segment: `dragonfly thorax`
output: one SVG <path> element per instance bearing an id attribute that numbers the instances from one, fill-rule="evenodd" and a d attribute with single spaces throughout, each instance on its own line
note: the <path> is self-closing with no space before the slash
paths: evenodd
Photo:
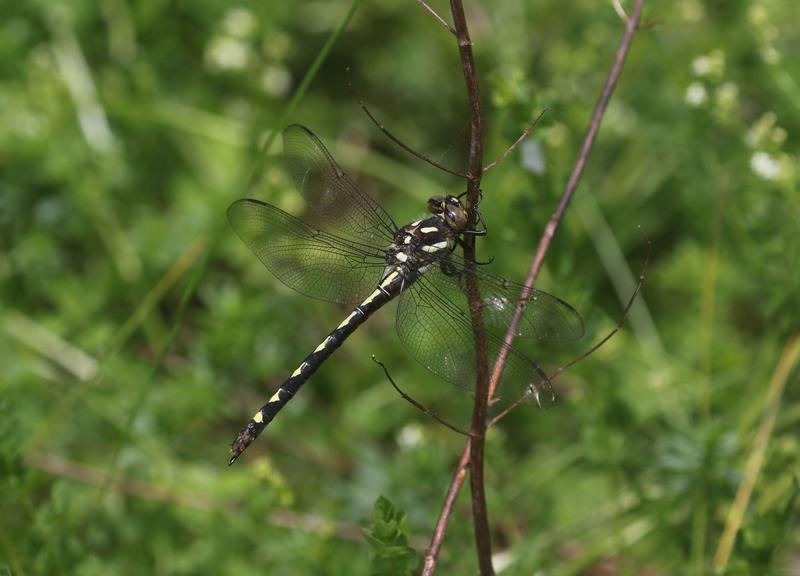
<path id="1" fill-rule="evenodd" d="M 387 264 L 394 266 L 405 272 L 407 276 L 413 276 L 424 271 L 430 264 L 453 251 L 455 244 L 456 232 L 447 224 L 440 213 L 427 218 L 412 222 L 401 228 L 395 233 L 394 241 L 387 252 Z"/>

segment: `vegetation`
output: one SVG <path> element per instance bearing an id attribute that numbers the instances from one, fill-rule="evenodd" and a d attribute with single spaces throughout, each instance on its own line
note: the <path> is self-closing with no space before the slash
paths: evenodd
<path id="1" fill-rule="evenodd" d="M 347 78 L 380 120 L 402 140 L 448 166 L 463 170 L 469 126 L 464 83 L 454 38 L 415 2 L 398 0 L 303 2 L 34 1 L 4 4 L 0 44 L 0 569 L 25 574 L 403 574 L 420 564 L 463 444 L 462 438 L 401 400 L 371 356 L 377 354 L 400 385 L 445 415 L 469 420 L 469 400 L 409 358 L 394 333 L 393 309 L 380 311 L 337 352 L 233 468 L 227 468 L 227 447 L 241 425 L 349 310 L 300 296 L 271 277 L 229 229 L 224 215 L 229 202 L 250 194 L 301 215 L 302 207 L 283 170 L 278 130 L 299 121 L 318 133 L 342 163 L 401 223 L 420 215 L 430 194 L 463 192 L 463 182 L 418 161 L 387 140 L 361 112 Z M 800 13 L 786 0 L 679 0 L 646 5 L 646 28 L 638 33 L 580 186 L 554 242 L 538 285 L 572 302 L 586 318 L 587 338 L 573 346 L 526 348 L 548 370 L 589 347 L 617 324 L 648 250 L 640 224 L 653 246 L 647 282 L 622 333 L 555 382 L 561 399 L 549 412 L 521 407 L 486 438 L 486 485 L 497 572 L 504 574 L 708 574 L 720 563 L 728 574 L 797 574 L 798 373 L 800 319 L 800 83 Z M 466 3 L 484 103 L 486 158 L 496 158 L 544 107 L 548 112 L 524 145 L 484 178 L 482 212 L 490 232 L 477 249 L 503 275 L 522 281 L 539 236 L 561 192 L 625 25 L 609 2 L 472 1 Z M 469 495 L 465 489 L 449 527 L 439 566 L 440 574 L 476 573 Z"/>

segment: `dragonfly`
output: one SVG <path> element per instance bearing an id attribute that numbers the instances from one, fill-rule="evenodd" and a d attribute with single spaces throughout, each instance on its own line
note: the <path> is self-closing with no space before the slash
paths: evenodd
<path id="1" fill-rule="evenodd" d="M 232 443 L 229 464 L 233 464 L 316 371 L 371 315 L 397 297 L 396 332 L 411 355 L 437 377 L 473 393 L 475 374 L 475 340 L 467 293 L 468 280 L 478 281 L 489 357 L 504 351 L 508 358 L 499 383 L 504 389 L 542 407 L 555 401 L 555 393 L 545 372 L 518 347 L 505 344 L 503 337 L 517 305 L 524 305 L 516 335 L 551 342 L 570 342 L 582 337 L 585 329 L 580 314 L 564 300 L 536 288 L 521 302 L 522 285 L 494 274 L 474 263 L 470 266 L 455 250 L 465 235 L 486 233 L 467 226 L 469 213 L 458 196 L 432 196 L 427 203 L 428 214 L 399 228 L 389 214 L 345 173 L 318 137 L 303 125 L 292 124 L 283 131 L 284 156 L 289 175 L 308 208 L 302 220 L 271 204 L 249 198 L 236 200 L 226 212 L 234 232 L 274 276 L 287 286 L 306 296 L 334 303 L 355 305 L 345 319 L 309 354 L 241 430 Z"/>

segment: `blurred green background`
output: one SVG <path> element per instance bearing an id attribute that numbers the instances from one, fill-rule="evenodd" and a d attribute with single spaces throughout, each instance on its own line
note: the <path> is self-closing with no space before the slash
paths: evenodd
<path id="1" fill-rule="evenodd" d="M 303 297 L 275 281 L 229 229 L 224 212 L 231 201 L 250 194 L 302 215 L 302 206 L 283 172 L 279 137 L 264 155 L 258 152 L 286 123 L 301 122 L 319 134 L 344 166 L 402 223 L 419 215 L 431 193 L 461 193 L 464 184 L 402 152 L 379 133 L 358 108 L 344 69 L 376 115 L 404 141 L 453 168 L 463 168 L 469 119 L 455 40 L 412 0 L 264 2 L 34 0 L 2 3 L 0 47 L 0 566 L 16 574 L 381 574 L 371 555 L 387 552 L 363 535 L 392 532 L 373 518 L 373 504 L 383 494 L 406 517 L 401 529 L 418 552 L 427 544 L 463 441 L 398 398 L 369 356 L 379 355 L 402 385 L 420 384 L 439 409 L 459 403 L 454 388 L 430 376 L 405 353 L 394 332 L 393 307 L 376 315 L 330 360 L 235 466 L 227 468 L 228 445 L 238 429 L 348 310 Z M 556 348 L 521 345 L 548 370 L 582 351 L 615 326 L 648 251 L 639 224 L 654 242 L 648 279 L 627 327 L 596 354 L 557 380 L 560 402 L 550 411 L 519 410 L 488 437 L 487 487 L 497 566 L 505 574 L 709 574 L 749 460 L 757 472 L 728 565 L 729 574 L 798 574 L 800 538 L 794 506 L 798 472 L 797 335 L 800 313 L 800 198 L 797 187 L 800 116 L 800 14 L 794 1 L 677 0 L 648 4 L 644 17 L 657 25 L 639 32 L 575 199 L 556 237 L 538 286 L 571 301 L 585 316 L 588 335 L 579 345 Z M 557 202 L 624 27 L 609 1 L 500 0 L 467 3 L 485 109 L 487 162 L 499 154 L 544 106 L 549 111 L 526 145 L 485 178 L 482 211 L 491 232 L 478 249 L 504 275 L 522 281 L 543 226 Z M 467 492 L 459 500 L 442 552 L 440 574 L 477 572 Z"/>

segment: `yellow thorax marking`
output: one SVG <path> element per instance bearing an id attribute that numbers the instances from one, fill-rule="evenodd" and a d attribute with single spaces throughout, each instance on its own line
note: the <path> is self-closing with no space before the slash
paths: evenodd
<path id="1" fill-rule="evenodd" d="M 429 253 L 434 253 L 443 249 L 448 246 L 448 241 L 444 240 L 433 244 L 421 246 L 423 251 Z"/>

